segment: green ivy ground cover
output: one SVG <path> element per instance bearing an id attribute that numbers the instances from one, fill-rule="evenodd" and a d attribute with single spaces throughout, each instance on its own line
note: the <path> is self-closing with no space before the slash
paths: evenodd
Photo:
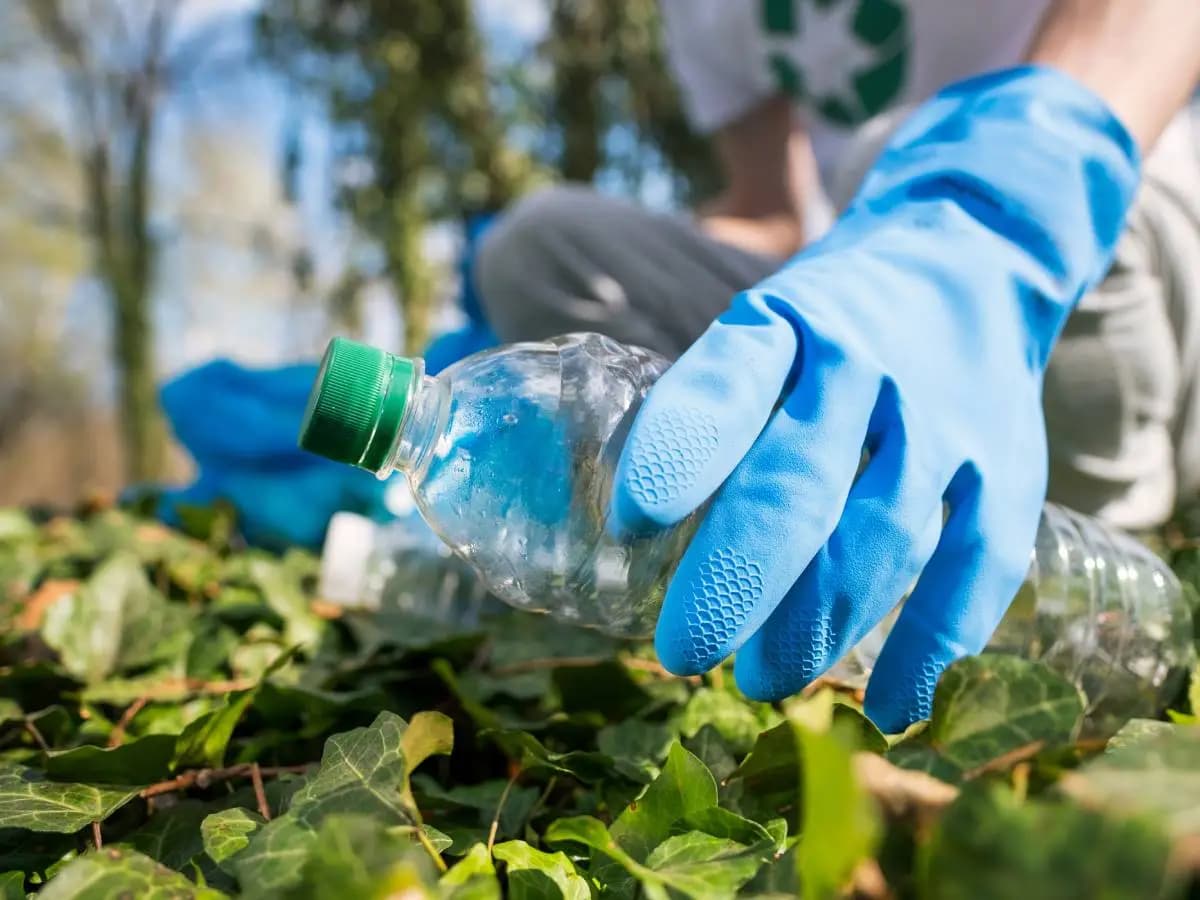
<path id="1" fill-rule="evenodd" d="M 314 559 L 230 549 L 223 517 L 195 510 L 191 538 L 112 509 L 36 522 L 21 511 L 0 511 L 0 898 L 433 898 L 551 900 L 767 897 L 1138 898 L 1200 896 L 1200 729 L 1190 713 L 1200 702 L 1197 679 L 1164 721 L 1135 720 L 1109 741 L 1079 738 L 1083 701 L 1077 690 L 1039 666 L 1001 655 L 963 660 L 944 675 L 930 724 L 884 737 L 861 715 L 852 692 L 827 687 L 777 706 L 746 702 L 721 670 L 703 679 L 673 679 L 657 667 L 649 650 L 517 613 L 501 613 L 467 632 L 383 613 L 339 613 L 313 597 Z M 1195 550 L 1178 540 L 1174 561 L 1186 579 L 1198 570 Z"/>

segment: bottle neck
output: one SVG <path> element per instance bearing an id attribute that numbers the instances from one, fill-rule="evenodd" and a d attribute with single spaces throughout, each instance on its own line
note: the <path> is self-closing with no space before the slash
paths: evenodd
<path id="1" fill-rule="evenodd" d="M 411 476 L 418 475 L 428 462 L 432 450 L 448 419 L 450 394 L 448 385 L 431 376 L 418 374 L 411 390 L 407 407 L 396 434 L 391 453 L 378 474 L 382 479 L 399 469 Z"/>

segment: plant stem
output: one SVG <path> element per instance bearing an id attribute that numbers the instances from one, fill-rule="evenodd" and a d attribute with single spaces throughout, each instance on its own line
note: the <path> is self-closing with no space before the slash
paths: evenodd
<path id="1" fill-rule="evenodd" d="M 124 739 L 126 729 L 136 715 L 147 705 L 149 698 L 144 695 L 135 700 L 124 712 L 114 727 L 108 741 L 108 747 L 113 748 L 120 746 Z"/>
<path id="2" fill-rule="evenodd" d="M 257 762 L 251 763 L 250 775 L 255 796 L 259 812 L 265 820 L 270 821 L 271 817 L 271 812 L 265 792 L 262 775 L 262 770 Z"/>
<path id="3" fill-rule="evenodd" d="M 487 842 L 487 849 L 490 854 L 494 845 L 498 830 L 501 815 L 510 793 L 521 773 L 521 769 L 517 769 L 512 775 L 508 781 L 499 799 L 496 811 L 491 822 Z"/>
<path id="4" fill-rule="evenodd" d="M 50 748 L 41 733 L 32 720 L 26 718 L 23 723 L 25 729 L 30 735 L 42 751 L 48 753 L 50 752 Z"/>
<path id="5" fill-rule="evenodd" d="M 417 839 L 433 860 L 439 871 L 443 873 L 448 872 L 448 867 L 442 857 L 423 830 L 423 826 L 419 825 L 414 829 Z"/>

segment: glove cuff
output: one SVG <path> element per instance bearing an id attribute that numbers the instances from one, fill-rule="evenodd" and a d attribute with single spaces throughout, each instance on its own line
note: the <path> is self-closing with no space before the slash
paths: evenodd
<path id="1" fill-rule="evenodd" d="M 1044 362 L 1066 318 L 1082 295 L 1101 280 L 1109 268 L 1140 180 L 1141 157 L 1133 137 L 1101 98 L 1067 74 L 1044 66 L 1023 66 L 962 81 L 947 88 L 919 108 L 897 132 L 864 181 L 844 220 L 846 224 L 861 218 L 894 217 L 903 210 L 918 212 L 932 203 L 950 203 L 965 213 L 968 221 L 1018 253 L 1018 265 L 998 246 L 995 256 L 1008 260 L 1007 274 L 1018 276 L 1023 314 Z"/>

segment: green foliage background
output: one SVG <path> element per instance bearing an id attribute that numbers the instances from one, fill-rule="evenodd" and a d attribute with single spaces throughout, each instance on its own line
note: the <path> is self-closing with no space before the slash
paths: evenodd
<path id="1" fill-rule="evenodd" d="M 948 671 L 936 698 L 932 721 L 901 736 L 882 736 L 861 714 L 853 692 L 830 686 L 777 706 L 747 702 L 721 670 L 702 680 L 673 679 L 657 667 L 648 649 L 499 609 L 479 629 L 461 630 L 388 612 L 346 612 L 313 597 L 315 560 L 298 552 L 279 557 L 231 546 L 230 521 L 218 510 L 191 510 L 188 537 L 114 508 L 39 521 L 18 510 L 0 510 L 0 897 L 92 898 L 157 897 L 553 898 L 906 897 L 1181 897 L 1197 890 L 1200 857 L 1200 728 L 1196 727 L 1197 681 L 1165 721 L 1134 720 L 1109 741 L 1079 738 L 1083 700 L 1074 688 L 1040 666 L 1002 655 L 966 659 Z M 1185 579 L 1195 570 L 1195 549 L 1180 541 L 1174 558 Z"/>

